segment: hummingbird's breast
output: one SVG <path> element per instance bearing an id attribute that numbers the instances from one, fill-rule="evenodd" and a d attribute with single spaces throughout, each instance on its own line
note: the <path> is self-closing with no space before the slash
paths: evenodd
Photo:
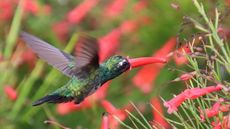
<path id="1" fill-rule="evenodd" d="M 112 72 L 108 70 L 108 68 L 102 65 L 97 69 L 95 69 L 91 71 L 87 74 L 88 75 L 83 77 L 85 78 L 79 78 L 78 76 L 74 76 L 71 80 L 71 86 L 70 86 L 73 90 L 73 96 L 75 100 L 75 103 L 79 103 L 85 99 L 83 98 L 85 98 L 90 95 L 94 93 L 105 83 L 110 80 L 114 78 L 119 75 L 113 75 L 113 73 L 110 73 Z"/>
<path id="2" fill-rule="evenodd" d="M 75 103 L 77 101 L 83 101 L 84 99 L 85 98 L 90 95 L 94 93 L 103 83 L 101 79 L 100 73 L 98 72 L 93 73 L 95 74 L 91 74 L 86 77 L 87 78 L 81 79 L 80 79 L 76 77 L 74 77 L 71 79 L 71 83 L 69 87 L 72 92 L 75 99 Z"/>

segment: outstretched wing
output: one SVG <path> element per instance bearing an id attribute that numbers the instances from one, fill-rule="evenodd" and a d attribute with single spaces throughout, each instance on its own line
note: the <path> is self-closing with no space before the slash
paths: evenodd
<path id="1" fill-rule="evenodd" d="M 21 35 L 21 37 L 26 43 L 34 52 L 38 54 L 39 57 L 47 62 L 51 65 L 59 70 L 66 75 L 70 77 L 74 74 L 75 62 L 75 61 L 74 57 L 69 54 L 66 53 L 45 42 L 40 39 L 25 32 L 22 32 Z"/>
<path id="2" fill-rule="evenodd" d="M 76 68 L 75 73 L 78 77 L 81 76 L 87 75 L 90 70 L 98 68 L 99 64 L 99 57 L 98 53 L 99 49 L 97 39 L 96 39 L 85 34 L 81 34 L 79 38 L 79 40 L 76 47 L 76 54 L 75 52 L 76 58 Z"/>

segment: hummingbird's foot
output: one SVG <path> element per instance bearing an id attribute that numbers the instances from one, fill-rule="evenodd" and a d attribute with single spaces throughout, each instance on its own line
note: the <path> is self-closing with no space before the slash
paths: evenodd
<path id="1" fill-rule="evenodd" d="M 77 105 L 81 103 L 78 101 L 74 101 L 74 105 L 75 104 Z"/>
<path id="2" fill-rule="evenodd" d="M 79 97 L 74 100 L 74 104 L 79 104 L 85 99 L 83 97 Z"/>

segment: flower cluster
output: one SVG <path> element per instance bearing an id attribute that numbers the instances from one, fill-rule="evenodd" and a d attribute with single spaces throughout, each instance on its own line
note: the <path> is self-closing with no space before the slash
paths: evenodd
<path id="1" fill-rule="evenodd" d="M 208 93 L 214 92 L 218 91 L 222 89 L 222 85 L 218 85 L 216 86 L 208 86 L 204 88 L 197 88 L 187 89 L 178 95 L 176 96 L 172 99 L 166 102 L 164 102 L 164 106 L 168 108 L 168 113 L 170 113 L 170 114 L 175 111 L 177 111 L 177 107 L 181 105 L 185 100 L 190 99 L 195 99 L 202 96 L 207 94 Z"/>

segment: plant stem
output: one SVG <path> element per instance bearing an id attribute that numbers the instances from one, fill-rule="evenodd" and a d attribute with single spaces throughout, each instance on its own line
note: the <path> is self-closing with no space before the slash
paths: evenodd
<path id="1" fill-rule="evenodd" d="M 16 42 L 18 31 L 19 33 L 19 30 L 21 23 L 22 16 L 24 11 L 23 10 L 24 4 L 24 0 L 20 0 L 17 8 L 15 12 L 15 13 L 12 23 L 9 33 L 6 39 L 6 45 L 4 53 L 4 57 L 7 59 L 10 58 L 11 54 L 12 54 L 13 48 Z"/>

